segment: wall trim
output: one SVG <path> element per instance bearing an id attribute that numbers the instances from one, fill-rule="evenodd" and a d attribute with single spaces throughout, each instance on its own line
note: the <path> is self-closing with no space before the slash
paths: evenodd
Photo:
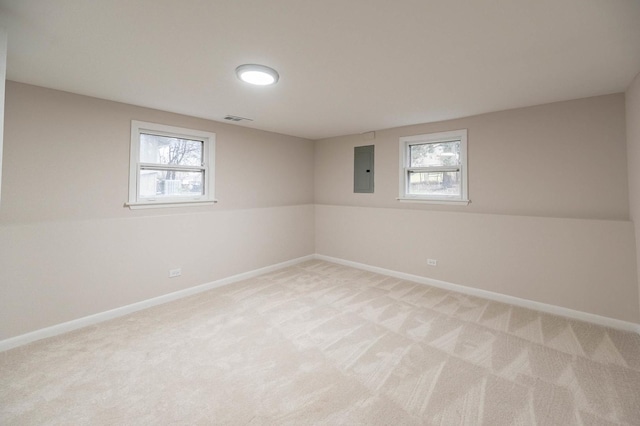
<path id="1" fill-rule="evenodd" d="M 319 254 L 313 257 L 318 260 L 322 260 L 376 273 L 448 290 L 522 307 L 568 318 L 626 331 L 631 331 L 640 334 L 640 324 L 625 321 L 558 306 L 475 288 L 392 270 L 361 263 Z"/>
<path id="2" fill-rule="evenodd" d="M 495 301 L 540 311 L 551 314 L 592 323 L 621 330 L 630 331 L 640 334 L 640 324 L 638 324 L 544 303 L 465 286 L 361 263 L 319 254 L 312 254 L 228 277 L 214 281 L 109 310 L 48 327 L 0 341 L 0 352 L 28 344 L 43 339 L 55 336 L 130 314 L 141 310 L 173 301 L 209 290 L 238 282 L 314 259 L 326 261 L 422 284 L 484 298 Z"/>
<path id="3" fill-rule="evenodd" d="M 231 276 L 207 283 L 170 293 L 124 306 L 55 325 L 0 341 L 0 352 L 28 344 L 46 338 L 52 337 L 95 324 L 116 318 L 148 308 L 176 300 L 216 288 L 251 278 L 309 260 L 316 259 L 314 254 L 301 257 Z"/>

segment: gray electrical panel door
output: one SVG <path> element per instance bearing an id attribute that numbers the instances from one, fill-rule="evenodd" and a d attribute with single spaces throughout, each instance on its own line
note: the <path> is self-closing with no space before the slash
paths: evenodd
<path id="1" fill-rule="evenodd" d="M 354 147 L 354 193 L 374 193 L 374 145 L 370 145 L 367 146 Z"/>

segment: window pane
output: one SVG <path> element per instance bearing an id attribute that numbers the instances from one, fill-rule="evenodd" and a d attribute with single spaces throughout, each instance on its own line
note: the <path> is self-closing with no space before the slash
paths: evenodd
<path id="1" fill-rule="evenodd" d="M 195 140 L 183 139 L 171 137 L 140 133 L 140 160 L 142 163 L 169 164 L 174 165 L 201 166 L 203 162 L 203 142 Z"/>
<path id="2" fill-rule="evenodd" d="M 189 172 L 166 170 L 156 170 L 142 169 L 140 172 L 140 197 L 145 198 L 193 196 L 198 196 L 203 195 L 204 191 L 203 180 L 205 171 Z"/>
<path id="3" fill-rule="evenodd" d="M 460 164 L 460 141 L 451 141 L 453 142 L 430 143 L 410 145 L 410 167 L 450 166 L 455 166 Z"/>
<path id="4" fill-rule="evenodd" d="M 454 197 L 461 197 L 461 172 L 410 172 L 408 174 L 409 179 L 408 188 L 408 194 L 415 195 Z"/>

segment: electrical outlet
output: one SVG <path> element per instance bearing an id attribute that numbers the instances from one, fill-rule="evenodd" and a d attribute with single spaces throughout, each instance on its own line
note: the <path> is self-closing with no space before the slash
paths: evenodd
<path id="1" fill-rule="evenodd" d="M 431 266 L 437 266 L 437 260 L 435 259 L 428 259 L 427 262 L 428 265 Z"/>
<path id="2" fill-rule="evenodd" d="M 181 268 L 176 268 L 174 269 L 170 269 L 169 272 L 169 277 L 171 278 L 181 276 Z"/>

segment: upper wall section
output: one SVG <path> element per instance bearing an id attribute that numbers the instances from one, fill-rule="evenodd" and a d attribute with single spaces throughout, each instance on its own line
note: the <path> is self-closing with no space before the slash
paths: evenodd
<path id="1" fill-rule="evenodd" d="M 5 95 L 6 66 L 7 46 L 7 32 L 4 27 L 0 27 L 0 203 L 1 201 L 1 191 L 2 187 L 1 183 L 2 179 L 2 172 L 3 140 L 4 115 Z"/>
<path id="2" fill-rule="evenodd" d="M 515 215 L 623 220 L 628 220 L 629 216 L 625 135 L 625 99 L 622 93 L 486 114 L 455 120 L 376 131 L 374 140 L 366 140 L 361 134 L 320 140 L 315 144 L 315 204 L 351 205 Z M 399 137 L 468 128 L 469 194 L 472 203 L 467 206 L 449 206 L 398 202 L 399 172 Z M 353 194 L 353 146 L 375 144 L 375 194 Z"/>
<path id="3" fill-rule="evenodd" d="M 2 205 L 0 209 L 0 224 L 56 220 L 131 217 L 305 204 L 313 203 L 313 142 L 308 140 L 103 100 L 9 81 L 6 87 L 6 110 Z M 129 158 L 131 123 L 132 119 L 214 132 L 216 136 L 216 197 L 220 202 L 213 206 L 149 209 L 133 211 L 123 206 L 128 197 Z"/>

